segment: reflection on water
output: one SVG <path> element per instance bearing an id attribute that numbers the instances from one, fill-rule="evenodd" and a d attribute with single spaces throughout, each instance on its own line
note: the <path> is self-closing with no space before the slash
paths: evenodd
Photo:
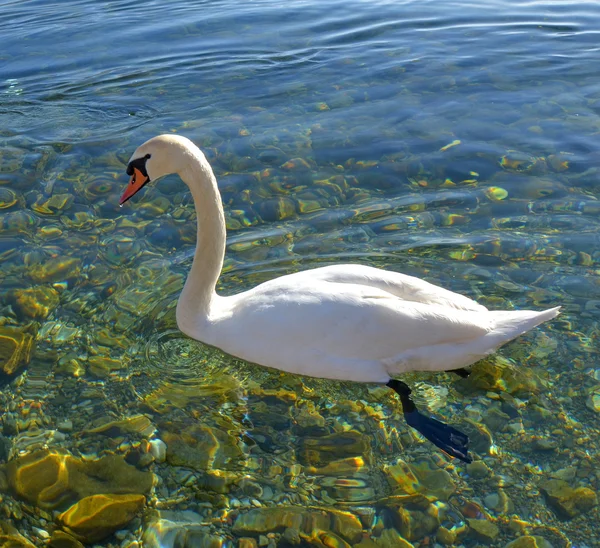
<path id="1" fill-rule="evenodd" d="M 598 49 L 598 7 L 593 3 L 494 2 L 476 7 L 465 2 L 351 2 L 274 4 L 267 0 L 242 5 L 220 2 L 164 3 L 80 1 L 57 4 L 37 1 L 1 2 L 0 161 L 0 393 L 1 531 L 18 545 L 84 541 L 105 546 L 282 546 L 426 546 L 592 546 L 597 545 L 600 371 L 595 361 L 600 310 L 598 169 L 600 93 L 594 68 Z M 450 460 L 406 427 L 396 397 L 385 388 L 296 377 L 242 362 L 184 337 L 175 329 L 174 308 L 194 252 L 195 222 L 192 198 L 176 176 L 147 187 L 133 204 L 118 207 L 128 157 L 142 141 L 161 132 L 181 132 L 202 147 L 217 174 L 227 216 L 228 248 L 219 290 L 228 295 L 284 273 L 342 261 L 369 264 L 418 276 L 474 298 L 491 309 L 564 307 L 560 317 L 505 347 L 500 354 L 476 365 L 467 380 L 444 374 L 408 374 L 419 404 L 468 433 L 476 461 L 468 466 Z"/>

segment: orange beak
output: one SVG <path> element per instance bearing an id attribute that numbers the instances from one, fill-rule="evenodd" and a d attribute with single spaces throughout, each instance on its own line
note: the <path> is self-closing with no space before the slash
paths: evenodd
<path id="1" fill-rule="evenodd" d="M 138 169 L 134 167 L 134 173 L 121 198 L 119 203 L 122 205 L 140 190 L 145 184 L 149 182 L 150 178 L 146 176 Z"/>

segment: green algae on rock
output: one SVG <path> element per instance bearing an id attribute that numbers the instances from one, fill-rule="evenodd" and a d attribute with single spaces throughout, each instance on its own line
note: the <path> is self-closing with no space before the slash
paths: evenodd
<path id="1" fill-rule="evenodd" d="M 553 548 L 553 545 L 549 541 L 544 538 L 540 536 L 534 535 L 524 535 L 508 543 L 504 548 Z"/>
<path id="2" fill-rule="evenodd" d="M 123 495 L 113 494 L 99 494 L 86 497 L 78 501 L 67 510 L 58 516 L 58 520 L 65 529 L 79 540 L 87 543 L 96 542 L 103 539 L 115 531 L 128 524 L 143 507 L 146 499 L 144 495 L 127 494 Z"/>
<path id="3" fill-rule="evenodd" d="M 149 494 L 154 482 L 152 473 L 140 471 L 126 463 L 121 457 L 114 455 L 107 455 L 95 460 L 82 460 L 67 453 L 54 450 L 40 450 L 10 461 L 5 466 L 9 487 L 15 495 L 45 510 L 63 509 L 88 496 L 99 494 Z"/>
<path id="4" fill-rule="evenodd" d="M 353 513 L 327 508 L 320 509 L 291 506 L 280 506 L 273 508 L 256 508 L 242 514 L 234 521 L 232 532 L 239 536 L 255 536 L 272 532 L 282 532 L 289 528 L 295 528 L 303 535 L 308 537 L 315 536 L 315 531 L 331 531 L 351 543 L 358 542 L 362 534 L 362 526 L 359 519 Z"/>
<path id="5" fill-rule="evenodd" d="M 57 257 L 49 259 L 43 263 L 35 266 L 28 270 L 28 275 L 35 283 L 52 283 L 76 280 L 81 276 L 81 267 L 82 263 L 81 259 L 72 257 Z"/>
<path id="6" fill-rule="evenodd" d="M 99 434 L 111 437 L 116 437 L 128 434 L 133 434 L 145 437 L 150 437 L 157 430 L 147 415 L 135 415 L 121 420 L 111 421 L 85 431 L 86 434 Z"/>
<path id="7" fill-rule="evenodd" d="M 63 531 L 57 529 L 53 533 L 48 544 L 49 548 L 83 548 L 84 546 L 81 542 L 71 535 Z"/>
<path id="8" fill-rule="evenodd" d="M 467 518 L 469 529 L 468 536 L 476 540 L 490 544 L 494 542 L 500 531 L 496 524 L 486 519 Z"/>
<path id="9" fill-rule="evenodd" d="M 597 494 L 591 489 L 587 487 L 583 487 L 573 488 L 570 484 L 563 480 L 557 479 L 550 479 L 541 484 L 541 489 L 548 504 L 556 513 L 561 519 L 571 519 L 583 513 L 588 512 L 598 504 Z"/>
<path id="10" fill-rule="evenodd" d="M 222 537 L 212 534 L 200 515 L 192 511 L 150 510 L 145 517 L 146 522 L 142 539 L 145 548 L 163 548 L 169 546 L 176 546 L 182 548 L 221 548 L 226 543 Z"/>
<path id="11" fill-rule="evenodd" d="M 23 320 L 44 320 L 59 306 L 60 298 L 58 293 L 54 288 L 47 286 L 39 286 L 26 289 L 16 289 L 9 291 L 6 295 L 5 299 L 12 307 L 18 319 Z"/>
<path id="12" fill-rule="evenodd" d="M 13 375 L 29 364 L 34 338 L 31 334 L 24 330 L 16 327 L 0 326 L 0 371 L 6 375 Z"/>

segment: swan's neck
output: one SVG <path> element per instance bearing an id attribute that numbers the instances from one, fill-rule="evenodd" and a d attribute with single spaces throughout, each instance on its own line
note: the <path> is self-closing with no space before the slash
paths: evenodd
<path id="1" fill-rule="evenodd" d="M 226 241 L 226 224 L 220 194 L 218 190 L 216 179 L 208 162 L 201 153 L 190 155 L 188 165 L 178 174 L 191 190 L 197 217 L 197 239 L 195 255 L 177 306 L 177 321 L 181 328 L 198 329 L 199 325 L 209 318 L 211 305 L 217 297 L 215 287 L 223 265 Z"/>

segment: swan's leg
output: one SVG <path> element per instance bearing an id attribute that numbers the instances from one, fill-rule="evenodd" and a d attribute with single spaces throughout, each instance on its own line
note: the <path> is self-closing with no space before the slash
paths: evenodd
<path id="1" fill-rule="evenodd" d="M 451 372 L 461 377 L 462 378 L 466 378 L 470 375 L 471 371 L 469 369 L 465 368 L 457 368 L 459 369 L 454 369 L 449 372 Z"/>
<path id="2" fill-rule="evenodd" d="M 472 462 L 472 458 L 468 455 L 468 437 L 461 432 L 431 417 L 427 417 L 419 412 L 414 403 L 410 398 L 411 390 L 407 384 L 401 381 L 392 378 L 386 385 L 394 390 L 399 396 L 402 404 L 404 417 L 408 425 L 414 428 L 429 440 L 449 455 L 468 463 Z"/>

